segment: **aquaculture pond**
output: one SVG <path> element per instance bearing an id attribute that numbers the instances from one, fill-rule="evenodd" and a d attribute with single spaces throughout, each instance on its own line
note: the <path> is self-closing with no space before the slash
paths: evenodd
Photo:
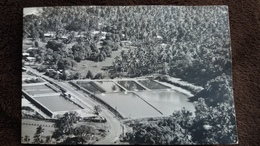
<path id="1" fill-rule="evenodd" d="M 44 96 L 42 97 L 34 97 L 34 99 L 40 103 L 53 112 L 62 111 L 66 111 L 79 110 L 80 108 L 78 106 L 67 100 L 62 97 L 58 96 Z"/>
<path id="2" fill-rule="evenodd" d="M 49 94 L 56 93 L 56 92 L 47 86 L 43 84 L 41 85 L 36 85 L 30 86 L 32 85 L 28 86 L 22 86 L 22 89 L 27 92 L 27 93 L 31 95 L 44 94 Z"/>
<path id="3" fill-rule="evenodd" d="M 125 88 L 130 91 L 134 91 L 145 90 L 147 90 L 141 86 L 134 81 L 129 80 L 125 81 L 127 80 L 123 80 L 121 81 L 117 81 L 117 83 L 118 83 Z"/>
<path id="4" fill-rule="evenodd" d="M 117 85 L 117 84 L 112 81 L 95 81 L 94 83 L 98 86 L 100 87 L 107 92 L 122 92 L 125 90 L 123 89 Z"/>
<path id="5" fill-rule="evenodd" d="M 155 117 L 162 116 L 162 114 L 160 113 L 155 109 L 143 100 L 136 95 L 135 93 L 128 92 L 119 92 L 117 93 L 108 93 L 96 94 L 97 97 L 102 100 L 108 104 L 113 108 L 117 110 L 123 117 L 128 118 L 138 118 L 151 117 Z"/>
<path id="6" fill-rule="evenodd" d="M 41 85 L 25 85 L 27 86 L 23 85 L 22 84 L 22 89 L 27 90 L 35 90 L 46 89 L 50 89 L 50 88 L 43 84 L 39 84 Z"/>
<path id="7" fill-rule="evenodd" d="M 189 102 L 188 100 L 188 96 L 182 93 L 174 91 L 141 91 L 143 92 L 139 92 L 135 93 L 137 94 L 145 100 L 156 108 L 165 115 L 171 115 L 174 111 L 182 109 L 183 107 L 188 110 L 192 112 L 196 111 L 195 110 L 193 103 Z"/>
<path id="8" fill-rule="evenodd" d="M 106 92 L 104 90 L 99 87 L 94 83 L 91 81 L 90 82 L 86 81 L 80 81 L 76 82 L 78 85 L 93 93 L 101 93 Z"/>
<path id="9" fill-rule="evenodd" d="M 144 86 L 150 89 L 170 89 L 170 87 L 163 85 L 153 80 L 138 80 L 138 82 L 142 84 Z"/>
<path id="10" fill-rule="evenodd" d="M 47 89 L 45 90 L 35 90 L 25 91 L 29 94 L 35 96 L 41 94 L 50 94 L 57 93 L 55 92 L 51 89 Z"/>

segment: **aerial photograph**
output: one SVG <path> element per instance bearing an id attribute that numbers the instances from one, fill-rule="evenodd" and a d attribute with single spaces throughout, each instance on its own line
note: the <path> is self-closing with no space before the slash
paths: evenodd
<path id="1" fill-rule="evenodd" d="M 153 5 L 147 6 L 64 6 L 23 8 L 22 72 L 21 123 L 21 143 L 26 144 L 78 145 L 99 144 L 119 144 L 131 145 L 136 144 L 169 145 L 224 144 L 237 144 L 238 140 L 237 135 L 235 110 L 232 85 L 232 71 L 231 48 L 228 7 L 224 6 L 157 6 Z"/>

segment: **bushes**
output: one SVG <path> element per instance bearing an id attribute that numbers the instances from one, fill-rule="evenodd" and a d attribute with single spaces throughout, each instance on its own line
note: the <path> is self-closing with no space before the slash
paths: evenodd
<path id="1" fill-rule="evenodd" d="M 234 102 L 233 101 L 232 94 L 232 82 L 231 77 L 223 73 L 224 74 L 220 75 L 219 76 L 208 81 L 204 89 L 194 96 L 190 98 L 190 101 L 198 101 L 199 98 L 203 98 L 205 101 L 207 105 L 215 107 L 216 106 L 220 103 L 226 101 L 230 103 Z"/>
<path id="2" fill-rule="evenodd" d="M 49 48 L 54 51 L 60 51 L 64 46 L 64 44 L 60 42 L 52 40 L 53 41 L 48 41 L 46 45 L 46 48 Z"/>
<path id="3" fill-rule="evenodd" d="M 41 78 L 30 78 L 25 80 L 24 81 L 24 82 L 29 83 L 40 83 L 45 81 L 41 80 Z"/>
<path id="4" fill-rule="evenodd" d="M 91 79 L 93 78 L 93 73 L 89 70 L 87 73 L 86 78 Z"/>
<path id="5" fill-rule="evenodd" d="M 40 65 L 38 66 L 37 66 L 36 70 L 40 72 L 46 72 L 47 70 L 47 66 Z"/>
<path id="6" fill-rule="evenodd" d="M 39 45 L 38 41 L 36 41 L 35 40 L 34 45 L 36 48 L 40 46 Z"/>
<path id="7" fill-rule="evenodd" d="M 182 109 L 182 110 L 175 112 L 169 117 L 155 121 L 151 121 L 147 122 L 139 121 L 136 122 L 131 126 L 134 132 L 126 133 L 126 138 L 125 136 L 124 140 L 130 142 L 130 144 L 158 144 L 163 145 L 168 144 L 166 145 L 173 144 L 193 144 L 193 142 L 188 138 L 191 136 L 187 129 L 191 126 L 193 119 L 191 112 L 187 111 L 186 109 Z"/>
<path id="8" fill-rule="evenodd" d="M 104 77 L 102 73 L 97 73 L 94 77 L 94 79 L 103 79 Z"/>

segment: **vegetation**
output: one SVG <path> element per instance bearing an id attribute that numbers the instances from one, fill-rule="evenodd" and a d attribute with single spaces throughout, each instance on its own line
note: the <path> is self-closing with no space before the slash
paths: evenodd
<path id="1" fill-rule="evenodd" d="M 24 139 L 22 141 L 26 142 L 24 143 L 29 143 L 30 141 L 30 137 L 27 135 L 25 135 Z M 23 137 L 22 136 L 22 138 L 23 138 Z"/>
<path id="2" fill-rule="evenodd" d="M 36 128 L 36 132 L 33 138 L 34 138 L 34 141 L 32 141 L 36 144 L 44 143 L 43 142 L 43 138 L 42 140 L 41 136 L 44 132 L 44 128 L 41 127 L 43 126 L 40 126 Z"/>
<path id="3" fill-rule="evenodd" d="M 51 142 L 51 136 L 46 136 L 45 142 L 46 144 L 50 144 Z"/>
<path id="4" fill-rule="evenodd" d="M 103 79 L 105 77 L 101 74 L 103 73 L 97 73 L 94 77 L 94 79 Z"/>
<path id="5" fill-rule="evenodd" d="M 141 13 L 145 13 L 147 11 L 148 15 L 140 15 L 135 18 L 127 17 L 134 20 L 144 16 L 143 21 L 137 22 L 132 22 L 134 30 L 138 30 L 139 30 L 138 25 L 140 22 L 146 30 L 140 32 L 144 33 L 146 37 L 139 37 L 138 42 L 135 42 L 137 48 L 130 49 L 127 51 L 122 51 L 121 56 L 117 57 L 114 63 L 114 72 L 127 72 L 127 76 L 139 76 L 156 73 L 165 74 L 172 76 L 176 76 L 192 83 L 203 86 L 207 81 L 217 76 L 223 72 L 230 74 L 231 70 L 229 69 L 231 65 L 230 56 L 230 48 L 228 24 L 228 19 L 226 14 L 227 10 L 223 7 L 207 7 L 205 8 L 191 7 L 185 8 L 168 8 L 156 11 L 157 9 L 141 11 Z M 130 36 L 136 38 L 141 34 L 137 31 Z M 158 41 L 156 37 L 159 34 L 164 40 Z M 203 75 L 203 79 L 199 78 Z"/>
<path id="6" fill-rule="evenodd" d="M 190 131 L 189 133 L 188 129 L 192 124 L 192 119 L 191 115 L 193 115 L 188 111 L 184 109 L 182 110 L 177 112 L 168 118 L 167 118 L 153 122 L 138 122 L 130 126 L 134 127 L 133 128 L 133 132 L 127 133 L 126 132 L 126 137 L 123 139 L 130 142 L 130 144 L 150 144 L 154 145 L 154 144 L 158 145 L 158 144 L 162 145 L 168 144 L 166 145 L 173 144 L 193 144 L 191 140 Z"/>
<path id="7" fill-rule="evenodd" d="M 101 113 L 102 110 L 100 105 L 96 105 L 95 104 L 94 109 L 95 112 L 98 116 L 100 112 Z"/>
<path id="8" fill-rule="evenodd" d="M 66 113 L 56 121 L 55 126 L 56 128 L 52 136 L 58 143 L 59 144 L 90 144 L 91 139 L 93 142 L 93 138 L 97 138 L 96 136 L 97 134 L 101 135 L 102 134 L 98 132 L 95 126 L 89 125 L 83 124 L 85 125 L 80 125 L 76 124 L 78 123 L 80 118 L 76 112 L 69 112 L 71 113 Z"/>
<path id="9" fill-rule="evenodd" d="M 76 112 L 68 112 L 70 113 L 66 113 L 56 121 L 55 125 L 56 129 L 53 134 L 52 137 L 53 138 L 58 139 L 61 137 L 59 136 L 68 135 L 72 133 L 74 124 L 76 124 L 78 122 L 79 118 Z"/>
<path id="10" fill-rule="evenodd" d="M 169 83 L 177 87 L 182 87 L 180 88 L 185 89 L 189 91 L 193 94 L 195 95 L 203 89 L 201 86 L 197 86 L 190 83 L 184 82 L 186 81 L 177 80 L 173 78 L 172 78 L 168 75 L 160 75 L 154 78 L 160 81 Z"/>
<path id="11" fill-rule="evenodd" d="M 192 83 L 202 86 L 209 80 L 224 72 L 229 75 L 231 63 L 229 49 L 230 43 L 229 36 L 227 12 L 226 7 L 185 7 L 181 8 L 173 7 L 156 7 L 150 6 L 146 7 L 138 7 L 63 7 L 43 8 L 39 16 L 31 15 L 24 16 L 24 37 L 29 35 L 34 38 L 42 38 L 42 33 L 51 32 L 56 32 L 56 36 L 69 35 L 70 44 L 74 44 L 71 48 L 58 39 L 48 41 L 45 49 L 39 49 L 33 53 L 37 60 L 43 64 L 54 66 L 59 62 L 58 69 L 63 69 L 68 70 L 73 68 L 73 64 L 68 62 L 74 61 L 79 62 L 86 59 L 96 61 L 105 61 L 107 57 L 110 57 L 112 52 L 120 48 L 120 41 L 125 40 L 131 41 L 136 48 L 132 48 L 127 51 L 122 51 L 120 55 L 114 60 L 112 72 L 114 74 L 126 72 L 126 76 L 132 77 L 152 74 L 154 73 L 167 74 L 171 76 L 176 76 Z M 102 31 L 106 32 L 105 39 L 101 39 Z M 94 35 L 91 33 L 95 31 L 99 31 Z M 202 82 L 201 76 L 204 77 Z"/>
<path id="12" fill-rule="evenodd" d="M 91 79 L 93 78 L 93 73 L 89 70 L 87 73 L 86 78 Z"/>
<path id="13" fill-rule="evenodd" d="M 31 119 L 44 119 L 44 117 L 42 116 L 37 112 L 28 106 L 23 106 L 21 107 L 22 111 L 22 118 L 28 119 L 26 118 Z"/>
<path id="14" fill-rule="evenodd" d="M 25 79 L 24 82 L 27 83 L 38 83 L 43 82 L 45 81 L 39 78 L 27 78 L 29 79 Z"/>

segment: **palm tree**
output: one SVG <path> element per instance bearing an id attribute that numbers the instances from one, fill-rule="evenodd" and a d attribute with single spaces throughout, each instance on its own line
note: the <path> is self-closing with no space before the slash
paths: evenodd
<path id="1" fill-rule="evenodd" d="M 36 128 L 36 132 L 34 136 L 34 143 L 38 144 L 42 142 L 41 136 L 43 132 L 44 134 L 44 130 L 46 130 L 41 127 L 43 126 L 40 126 Z"/>
<path id="2" fill-rule="evenodd" d="M 28 143 L 29 141 L 30 143 L 30 137 L 27 135 L 25 135 L 24 142 Z"/>

